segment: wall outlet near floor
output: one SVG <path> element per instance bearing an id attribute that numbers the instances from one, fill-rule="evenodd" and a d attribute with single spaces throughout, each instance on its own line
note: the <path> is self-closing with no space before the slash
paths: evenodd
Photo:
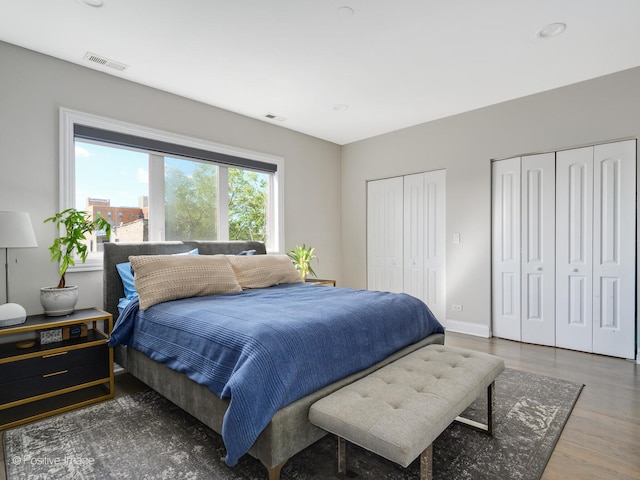
<path id="1" fill-rule="evenodd" d="M 463 306 L 458 304 L 453 304 L 452 306 L 452 310 L 455 311 L 461 311 L 463 310 Z"/>

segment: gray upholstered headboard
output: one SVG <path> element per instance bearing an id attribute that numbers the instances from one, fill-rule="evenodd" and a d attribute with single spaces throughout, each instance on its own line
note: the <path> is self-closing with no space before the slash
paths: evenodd
<path id="1" fill-rule="evenodd" d="M 248 250 L 256 250 L 256 254 L 266 254 L 265 243 L 253 241 L 176 241 L 172 242 L 150 242 L 128 243 L 104 243 L 103 298 L 103 308 L 114 316 L 114 322 L 118 315 L 118 310 L 117 306 L 120 298 L 124 297 L 124 289 L 119 275 L 116 268 L 117 264 L 127 262 L 130 255 L 150 255 L 184 253 L 198 247 L 199 254 L 209 255 L 220 254 L 236 254 Z"/>

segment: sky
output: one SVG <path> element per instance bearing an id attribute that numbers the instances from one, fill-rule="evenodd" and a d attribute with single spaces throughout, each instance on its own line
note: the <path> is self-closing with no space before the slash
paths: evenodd
<path id="1" fill-rule="evenodd" d="M 110 199 L 112 206 L 120 206 L 137 207 L 139 196 L 148 196 L 148 155 L 140 152 L 99 145 L 79 142 L 77 141 L 75 145 L 76 209 L 84 209 L 87 197 L 95 198 Z"/>
<path id="2" fill-rule="evenodd" d="M 149 177 L 148 154 L 132 150 L 111 146 L 75 141 L 75 148 L 76 208 L 83 209 L 87 204 L 87 197 L 111 200 L 110 206 L 123 207 L 139 207 L 139 197 L 149 195 Z M 190 175 L 198 162 L 178 158 L 163 157 L 165 167 L 178 167 L 185 175 Z"/>

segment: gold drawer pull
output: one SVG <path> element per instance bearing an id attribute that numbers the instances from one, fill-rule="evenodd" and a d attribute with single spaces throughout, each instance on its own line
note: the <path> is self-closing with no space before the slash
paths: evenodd
<path id="1" fill-rule="evenodd" d="M 65 355 L 69 352 L 67 351 L 63 352 L 55 353 L 52 354 L 44 355 L 40 358 L 48 358 L 63 355 Z"/>
<path id="2" fill-rule="evenodd" d="M 63 370 L 61 371 L 60 371 L 48 374 L 43 375 L 43 378 L 45 378 L 62 374 L 68 373 L 68 370 Z"/>

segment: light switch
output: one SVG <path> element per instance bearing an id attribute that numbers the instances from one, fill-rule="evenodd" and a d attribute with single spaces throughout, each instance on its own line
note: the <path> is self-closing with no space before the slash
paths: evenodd
<path id="1" fill-rule="evenodd" d="M 460 233 L 454 233 L 453 238 L 453 244 L 460 244 Z"/>

